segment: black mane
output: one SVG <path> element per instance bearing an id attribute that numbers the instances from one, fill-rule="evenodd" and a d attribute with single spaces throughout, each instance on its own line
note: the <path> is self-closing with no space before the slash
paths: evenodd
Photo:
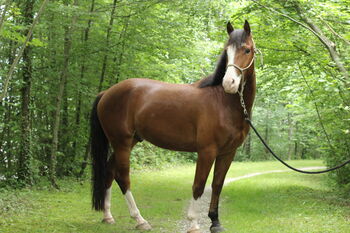
<path id="1" fill-rule="evenodd" d="M 208 76 L 207 77 L 200 81 L 199 88 L 202 88 L 210 86 L 216 86 L 221 84 L 226 71 L 227 59 L 227 57 L 226 48 L 221 54 L 220 58 L 217 65 L 214 73 Z M 236 30 L 234 30 L 230 35 L 228 40 L 227 45 L 233 45 L 237 48 L 241 48 L 241 44 L 245 42 L 248 36 L 248 35 L 244 30 L 240 29 Z"/>
<path id="2" fill-rule="evenodd" d="M 218 63 L 214 73 L 208 76 L 201 81 L 199 87 L 202 88 L 209 86 L 213 86 L 220 85 L 225 74 L 226 70 L 227 59 L 227 55 L 226 50 L 224 50 L 221 55 Z"/>

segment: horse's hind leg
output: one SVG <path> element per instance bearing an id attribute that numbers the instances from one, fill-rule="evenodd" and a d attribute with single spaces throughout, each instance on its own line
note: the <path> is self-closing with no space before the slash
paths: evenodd
<path id="1" fill-rule="evenodd" d="M 138 142 L 133 138 L 130 143 L 125 143 L 121 144 L 120 141 L 118 144 L 112 143 L 113 147 L 115 151 L 114 155 L 115 157 L 115 179 L 119 186 L 124 196 L 128 206 L 131 217 L 137 222 L 136 228 L 142 230 L 149 230 L 152 228 L 147 221 L 142 217 L 134 199 L 130 187 L 130 178 L 129 174 L 130 166 L 130 154 L 132 147 Z"/>
<path id="2" fill-rule="evenodd" d="M 115 175 L 114 166 L 115 168 L 115 163 L 114 158 L 116 157 L 112 155 L 107 164 L 106 190 L 106 194 L 104 202 L 104 207 L 103 214 L 104 216 L 102 222 L 110 224 L 114 224 L 115 222 L 110 210 L 111 206 L 111 199 L 112 183 L 114 179 Z"/>

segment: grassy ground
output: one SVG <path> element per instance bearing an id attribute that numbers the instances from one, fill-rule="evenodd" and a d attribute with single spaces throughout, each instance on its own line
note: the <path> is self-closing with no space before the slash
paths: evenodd
<path id="1" fill-rule="evenodd" d="M 229 184 L 223 189 L 220 213 L 222 222 L 228 232 L 350 232 L 350 213 L 349 202 L 340 199 L 327 188 L 324 175 L 301 175 L 291 172 L 270 174 L 249 178 Z M 90 201 L 90 187 L 88 182 L 79 183 L 69 180 L 64 180 L 59 182 L 62 188 L 60 191 L 46 190 L 25 190 L 4 192 L 0 193 L 0 232 L 114 232 L 118 233 L 133 232 L 134 222 L 129 216 L 125 202 L 116 185 L 113 186 L 112 213 L 117 221 L 115 225 L 107 225 L 100 223 L 102 215 L 91 210 Z M 178 232 L 176 224 L 179 220 L 185 217 L 184 209 L 190 199 L 192 182 L 194 174 L 194 165 L 188 165 L 158 170 L 137 171 L 132 174 L 132 187 L 135 198 L 141 212 L 154 228 L 153 232 Z M 285 169 L 276 162 L 257 162 L 255 163 L 234 163 L 229 172 L 228 177 L 233 177 L 255 172 L 279 169 Z M 301 167 L 322 165 L 320 161 L 293 161 L 292 164 Z M 201 226 L 205 229 L 210 226 Z"/>

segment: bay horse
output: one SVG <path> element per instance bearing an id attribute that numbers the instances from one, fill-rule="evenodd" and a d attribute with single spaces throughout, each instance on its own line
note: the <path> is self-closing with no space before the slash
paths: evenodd
<path id="1" fill-rule="evenodd" d="M 205 185 L 212 166 L 215 161 L 211 200 L 208 215 L 212 223 L 210 228 L 211 232 L 219 232 L 223 230 L 218 217 L 218 210 L 219 198 L 226 174 L 235 155 L 236 150 L 243 142 L 249 130 L 249 126 L 245 119 L 238 92 L 244 87 L 243 98 L 250 116 L 256 90 L 256 83 L 254 67 L 254 44 L 248 20 L 244 22 L 244 29 L 234 29 L 229 21 L 227 25 L 228 40 L 221 55 L 214 73 L 203 79 L 192 84 L 171 84 L 149 79 L 134 78 L 122 81 L 99 94 L 94 102 L 91 117 L 92 188 L 92 205 L 95 210 L 103 210 L 104 215 L 103 222 L 115 223 L 110 210 L 112 181 L 116 181 L 125 197 L 131 217 L 136 220 L 136 228 L 142 230 L 150 230 L 151 226 L 142 216 L 136 204 L 130 189 L 130 153 L 135 144 L 145 139 L 155 145 L 166 149 L 198 153 L 195 175 L 192 190 L 192 197 L 187 216 L 191 224 L 188 233 L 200 233 L 198 221 L 198 202 L 204 191 Z M 114 151 L 108 159 L 109 144 Z"/>

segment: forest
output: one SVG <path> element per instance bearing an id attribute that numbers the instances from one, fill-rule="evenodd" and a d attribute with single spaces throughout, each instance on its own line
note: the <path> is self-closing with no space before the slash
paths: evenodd
<path id="1" fill-rule="evenodd" d="M 123 80 L 138 77 L 144 77 L 172 83 L 192 83 L 212 73 L 227 38 L 226 24 L 229 20 L 235 28 L 242 28 L 245 19 L 249 21 L 256 46 L 260 51 L 256 59 L 257 93 L 252 119 L 264 138 L 284 160 L 305 159 L 322 159 L 328 167 L 332 167 L 350 158 L 350 10 L 348 0 L 271 0 L 181 0 L 1 0 L 0 9 L 0 189 L 17 188 L 39 185 L 46 181 L 53 187 L 58 188 L 57 180 L 66 177 L 81 179 L 90 177 L 89 136 L 89 119 L 92 103 L 98 93 Z M 196 161 L 196 154 L 163 150 L 143 141 L 134 149 L 131 156 L 132 168 L 159 167 L 179 163 L 192 163 Z M 251 131 L 243 146 L 238 151 L 235 160 L 240 161 L 272 160 L 271 156 Z M 350 165 L 329 174 L 329 184 L 349 196 L 350 190 Z"/>

